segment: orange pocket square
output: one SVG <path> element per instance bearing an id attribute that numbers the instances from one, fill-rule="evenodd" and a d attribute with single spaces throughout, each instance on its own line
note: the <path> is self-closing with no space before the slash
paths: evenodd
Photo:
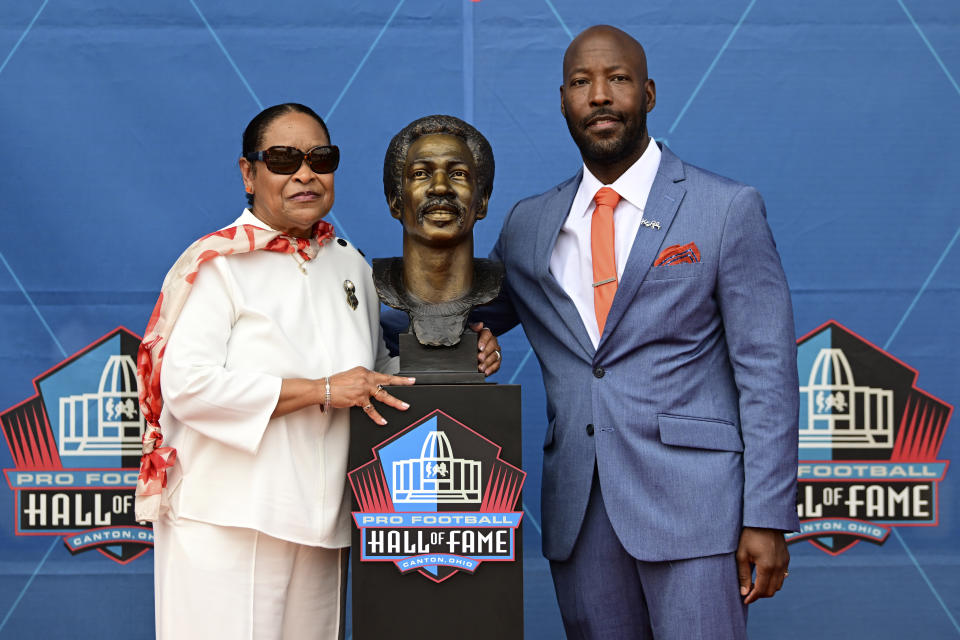
<path id="1" fill-rule="evenodd" d="M 701 260 L 700 252 L 694 242 L 683 245 L 674 245 L 667 248 L 662 251 L 654 263 L 655 267 L 681 264 L 686 263 L 699 263 Z"/>

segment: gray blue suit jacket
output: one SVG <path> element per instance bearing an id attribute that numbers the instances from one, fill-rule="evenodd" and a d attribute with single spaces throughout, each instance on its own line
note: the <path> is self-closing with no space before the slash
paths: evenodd
<path id="1" fill-rule="evenodd" d="M 585 514 L 595 463 L 610 520 L 625 549 L 638 560 L 661 561 L 733 552 L 743 526 L 797 530 L 796 500 L 798 387 L 795 339 L 789 290 L 757 190 L 686 164 L 663 146 L 661 161 L 643 216 L 661 227 L 640 226 L 597 349 L 593 347 L 575 305 L 549 271 L 550 256 L 579 184 L 580 174 L 543 194 L 519 202 L 508 215 L 491 257 L 506 264 L 505 292 L 494 306 L 476 314 L 499 334 L 520 321 L 541 365 L 546 388 L 548 425 L 544 443 L 542 506 L 544 555 L 553 560 L 565 560 L 571 553 Z M 693 242 L 699 250 L 700 262 L 652 266 L 664 248 Z"/>

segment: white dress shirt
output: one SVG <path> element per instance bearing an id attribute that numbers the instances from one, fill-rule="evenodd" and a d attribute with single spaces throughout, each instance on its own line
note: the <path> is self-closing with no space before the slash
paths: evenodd
<path id="1" fill-rule="evenodd" d="M 379 301 L 373 285 L 370 267 L 354 247 L 332 239 L 320 248 L 315 259 L 305 262 L 291 254 L 264 251 L 217 257 L 202 266 L 167 345 L 160 374 L 164 406 L 160 419 L 165 442 L 179 452 L 168 479 L 172 515 L 218 525 L 251 528 L 281 539 L 312 546 L 341 547 L 350 545 L 349 502 L 346 484 L 349 420 L 346 408 L 324 412 L 316 405 L 272 419 L 283 378 L 321 378 L 358 366 L 381 370 L 395 367 L 383 346 L 379 325 Z M 266 225 L 247 210 L 232 224 Z M 353 282 L 358 308 L 351 308 L 343 283 Z"/>
<path id="2" fill-rule="evenodd" d="M 591 219 L 595 206 L 594 197 L 602 187 L 609 186 L 622 197 L 614 212 L 615 248 L 618 282 L 621 278 L 636 235 L 641 225 L 642 215 L 660 163 L 661 152 L 654 139 L 650 138 L 649 144 L 640 158 L 612 184 L 604 185 L 584 165 L 583 176 L 567 217 L 559 233 L 550 261 L 550 271 L 575 304 L 595 348 L 599 345 L 600 337 L 594 303 L 591 239 Z"/>

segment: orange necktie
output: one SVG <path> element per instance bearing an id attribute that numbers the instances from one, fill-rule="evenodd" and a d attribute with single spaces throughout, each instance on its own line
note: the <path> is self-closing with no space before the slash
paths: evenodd
<path id="1" fill-rule="evenodd" d="M 617 270 L 615 252 L 614 210 L 621 198 L 617 192 L 608 187 L 603 187 L 597 193 L 594 199 L 596 204 L 591 223 L 591 241 L 594 299 L 596 316 L 600 335 L 602 335 L 607 317 L 617 289 Z"/>

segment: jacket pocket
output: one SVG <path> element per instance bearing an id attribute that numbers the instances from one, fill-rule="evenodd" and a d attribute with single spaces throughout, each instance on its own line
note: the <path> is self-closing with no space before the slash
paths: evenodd
<path id="1" fill-rule="evenodd" d="M 556 420 L 554 419 L 549 422 L 546 432 L 543 444 L 543 450 L 546 450 L 552 447 L 554 442 Z"/>
<path id="2" fill-rule="evenodd" d="M 683 263 L 670 265 L 652 266 L 649 270 L 646 276 L 646 280 L 664 280 L 671 279 L 690 278 L 698 276 L 706 271 L 703 261 L 696 263 Z"/>
<path id="3" fill-rule="evenodd" d="M 669 445 L 705 449 L 738 452 L 743 452 L 743 442 L 738 428 L 728 421 L 704 418 L 679 416 L 666 414 L 658 414 L 659 433 L 661 442 Z"/>

